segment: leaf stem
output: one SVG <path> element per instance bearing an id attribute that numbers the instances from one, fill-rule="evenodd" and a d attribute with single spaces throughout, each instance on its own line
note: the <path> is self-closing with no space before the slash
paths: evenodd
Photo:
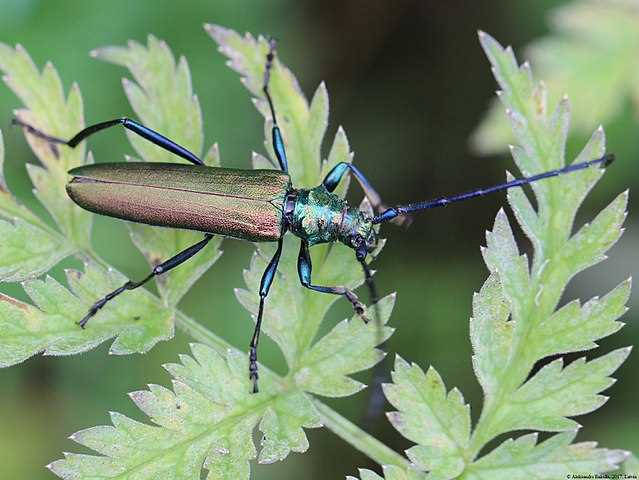
<path id="1" fill-rule="evenodd" d="M 335 434 L 347 442 L 352 446 L 372 459 L 380 465 L 391 465 L 408 470 L 412 469 L 412 465 L 407 459 L 364 431 L 356 425 L 320 401 L 314 398 L 313 402 L 320 414 L 323 425 Z"/>

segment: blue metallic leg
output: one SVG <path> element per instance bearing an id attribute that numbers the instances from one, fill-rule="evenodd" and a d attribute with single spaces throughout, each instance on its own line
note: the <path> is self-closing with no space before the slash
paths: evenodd
<path id="1" fill-rule="evenodd" d="M 84 329 L 91 316 L 92 318 L 106 303 L 126 290 L 133 290 L 143 285 L 156 276 L 167 272 L 183 263 L 192 257 L 208 244 L 213 235 L 209 234 L 205 234 L 205 238 L 199 242 L 189 247 L 162 263 L 153 268 L 150 274 L 142 280 L 138 282 L 128 281 L 123 285 L 117 289 L 109 293 L 92 305 L 88 312 L 78 324 Z"/>
<path id="2" fill-rule="evenodd" d="M 280 238 L 277 249 L 263 275 L 261 280 L 259 293 L 260 299 L 258 314 L 255 328 L 249 349 L 249 377 L 253 384 L 253 393 L 259 392 L 258 385 L 258 374 L 257 351 L 259 340 L 265 300 L 267 296 L 275 275 L 282 251 L 283 238 Z"/>
<path id="3" fill-rule="evenodd" d="M 305 287 L 319 292 L 342 295 L 351 303 L 356 314 L 360 316 L 367 323 L 368 319 L 365 314 L 365 307 L 359 300 L 355 293 L 343 286 L 330 287 L 324 286 L 313 285 L 311 280 L 312 272 L 312 266 L 308 243 L 302 239 L 298 260 L 298 272 L 301 284 Z"/>
<path id="4" fill-rule="evenodd" d="M 22 127 L 33 135 L 55 144 L 63 144 L 68 146 L 74 148 L 82 141 L 93 134 L 117 125 L 121 125 L 158 146 L 188 161 L 197 165 L 203 165 L 203 162 L 193 153 L 159 133 L 133 120 L 126 118 L 121 118 L 99 123 L 85 128 L 68 141 L 48 135 L 14 117 L 12 123 Z"/>
<path id="5" fill-rule="evenodd" d="M 266 58 L 266 63 L 263 82 L 263 91 L 268 103 L 271 113 L 273 122 L 272 139 L 273 147 L 279 163 L 281 170 L 288 173 L 288 165 L 284 142 L 278 125 L 274 105 L 269 90 L 270 75 L 275 57 L 276 43 L 275 39 L 269 39 L 269 51 Z"/>

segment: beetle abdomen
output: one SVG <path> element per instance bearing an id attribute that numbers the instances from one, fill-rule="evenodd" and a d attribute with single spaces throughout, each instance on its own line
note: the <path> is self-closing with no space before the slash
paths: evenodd
<path id="1" fill-rule="evenodd" d="M 115 163 L 88 165 L 73 169 L 68 173 L 74 177 L 67 186 L 68 195 L 80 206 L 96 213 L 146 224 L 194 230 L 254 241 L 274 241 L 282 236 L 283 205 L 286 194 L 290 187 L 290 179 L 287 174 L 274 170 L 246 170 L 167 163 L 138 163 Z"/>

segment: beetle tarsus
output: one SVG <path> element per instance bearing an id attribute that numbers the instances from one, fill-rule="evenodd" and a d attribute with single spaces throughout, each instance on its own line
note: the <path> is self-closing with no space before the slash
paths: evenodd
<path id="1" fill-rule="evenodd" d="M 252 345 L 251 345 L 249 353 L 249 378 L 253 385 L 252 393 L 259 393 L 258 382 L 259 376 L 258 372 L 257 357 L 257 347 Z"/>
<path id="2" fill-rule="evenodd" d="M 49 135 L 16 117 L 11 120 L 12 125 L 20 127 L 32 135 L 53 144 L 65 144 L 68 142 L 60 138 Z M 57 149 L 53 153 L 57 155 Z"/>
<path id="3" fill-rule="evenodd" d="M 366 314 L 366 308 L 364 304 L 360 301 L 355 293 L 347 289 L 344 295 L 349 301 L 352 305 L 355 312 L 365 323 L 369 323 L 369 319 Z"/>
<path id="4" fill-rule="evenodd" d="M 86 315 L 78 322 L 76 323 L 84 330 L 88 321 L 93 315 L 91 312 Z"/>
<path id="5" fill-rule="evenodd" d="M 78 324 L 83 330 L 85 327 L 89 320 L 109 301 L 124 291 L 134 289 L 146 283 L 149 279 L 153 277 L 153 273 L 140 282 L 136 282 L 128 281 L 120 287 L 104 296 L 104 297 L 94 303 L 90 308 L 88 312 Z"/>

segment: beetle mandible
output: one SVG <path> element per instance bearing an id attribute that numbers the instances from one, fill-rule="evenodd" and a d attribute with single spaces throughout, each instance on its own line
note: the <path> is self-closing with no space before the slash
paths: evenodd
<path id="1" fill-rule="evenodd" d="M 72 178 L 66 188 L 71 199 L 83 208 L 99 214 L 151 225 L 195 230 L 204 233 L 204 239 L 156 266 L 141 281 L 128 281 L 93 304 L 78 324 L 84 329 L 91 318 L 112 299 L 125 291 L 140 287 L 156 276 L 167 272 L 185 262 L 203 249 L 215 234 L 256 242 L 277 242 L 277 248 L 262 277 L 259 290 L 259 308 L 254 331 L 249 348 L 249 377 L 253 384 L 253 392 L 258 392 L 258 347 L 264 307 L 281 256 L 284 234 L 290 232 L 301 239 L 297 268 L 301 284 L 308 289 L 345 297 L 359 316 L 366 322 L 365 308 L 354 292 L 344 286 L 322 286 L 313 283 L 309 248 L 316 244 L 340 242 L 353 249 L 362 268 L 374 304 L 377 296 L 366 257 L 377 245 L 376 225 L 399 219 L 414 212 L 442 206 L 597 165 L 608 166 L 615 157 L 611 155 L 485 188 L 445 197 L 387 208 L 383 203 L 380 196 L 355 165 L 345 162 L 338 163 L 317 187 L 308 189 L 294 189 L 289 175 L 285 144 L 277 120 L 276 110 L 269 91 L 269 82 L 275 59 L 276 42 L 271 38 L 266 57 L 262 89 L 268 104 L 272 120 L 272 143 L 280 170 L 246 170 L 205 166 L 202 160 L 190 151 L 157 132 L 129 118 L 114 119 L 87 127 L 68 140 L 49 135 L 17 118 L 12 121 L 29 133 L 54 144 L 61 144 L 73 148 L 89 136 L 102 130 L 120 125 L 193 164 L 132 162 L 85 165 L 68 171 Z M 333 192 L 348 172 L 355 177 L 376 214 L 372 215 L 349 204 Z"/>

